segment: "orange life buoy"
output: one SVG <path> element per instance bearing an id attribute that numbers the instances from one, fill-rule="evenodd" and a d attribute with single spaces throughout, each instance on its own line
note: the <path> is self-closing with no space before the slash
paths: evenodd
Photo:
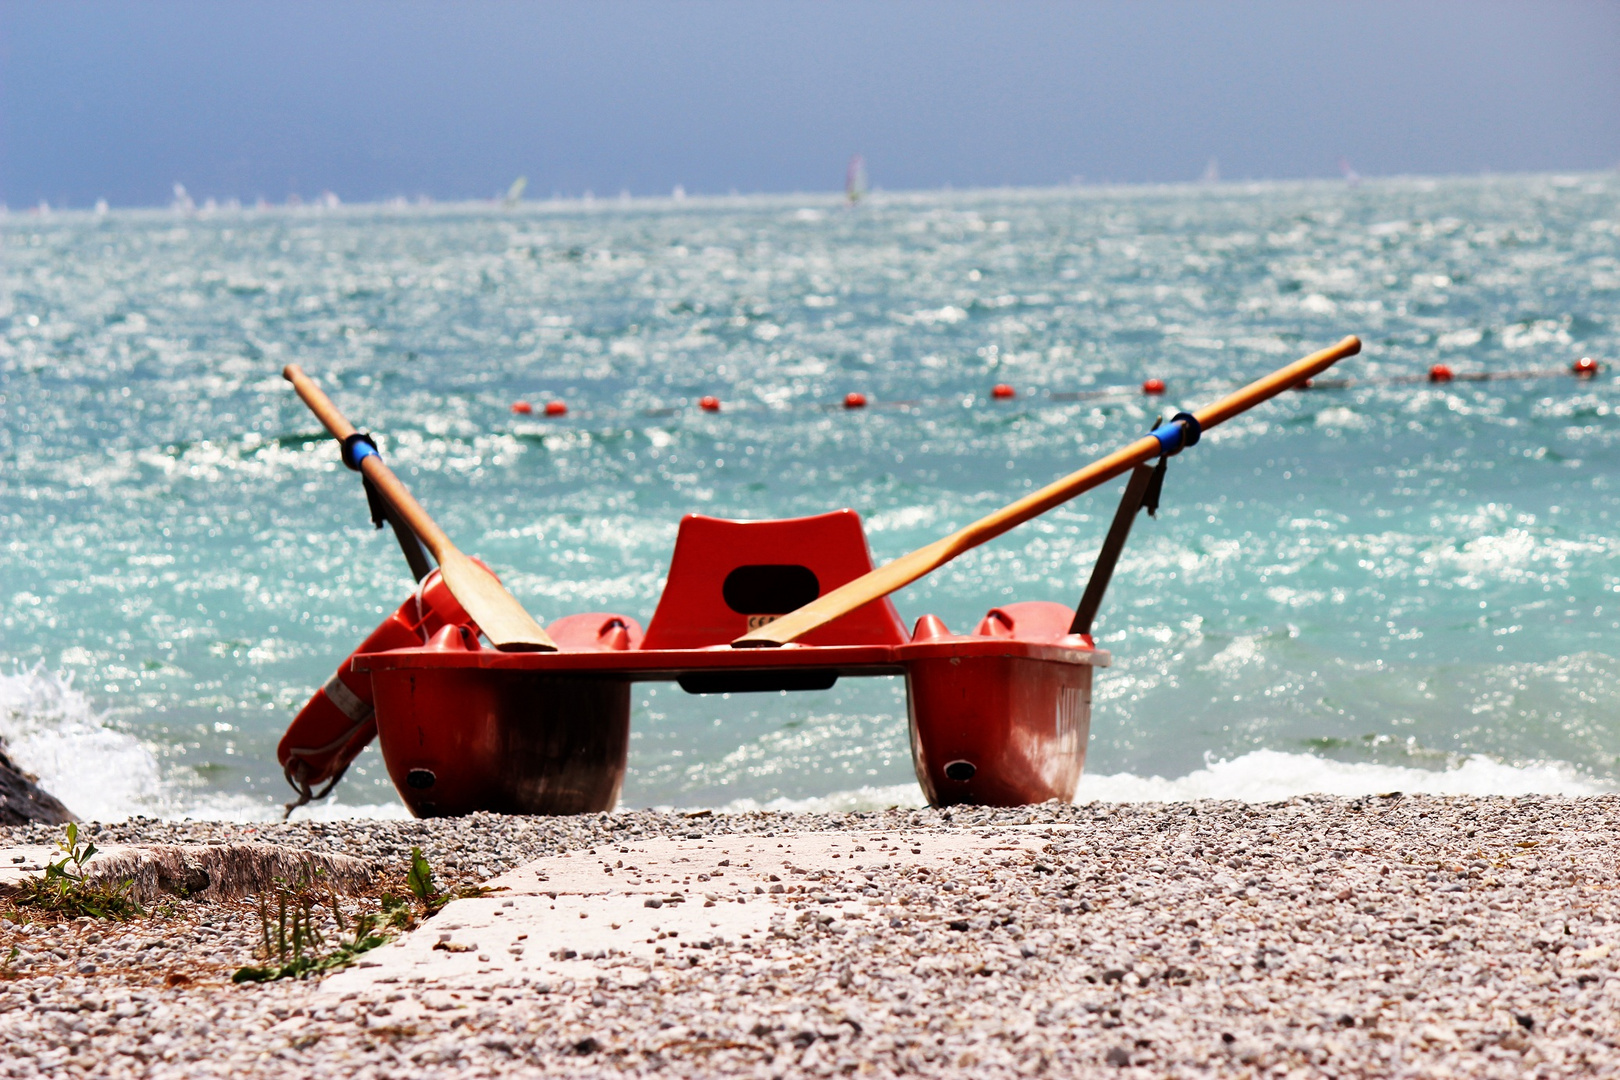
<path id="1" fill-rule="evenodd" d="M 405 602 L 381 624 L 348 656 L 329 680 L 311 698 L 295 718 L 278 745 L 278 758 L 288 781 L 300 795 L 287 811 L 328 795 L 355 758 L 377 735 L 370 674 L 352 670 L 351 661 L 355 655 L 423 645 L 433 634 L 449 624 L 468 626 L 475 641 L 478 630 L 443 582 L 438 570 L 433 570 Z"/>

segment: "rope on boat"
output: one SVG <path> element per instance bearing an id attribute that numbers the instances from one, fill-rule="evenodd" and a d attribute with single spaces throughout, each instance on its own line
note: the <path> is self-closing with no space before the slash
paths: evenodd
<path id="1" fill-rule="evenodd" d="M 1352 377 L 1308 380 L 1293 388 L 1297 391 L 1319 391 L 1428 383 L 1512 381 L 1572 376 L 1583 381 L 1594 378 L 1605 366 L 1585 356 L 1566 368 L 1521 370 L 1500 372 L 1459 372 L 1444 364 L 1434 364 L 1426 373 L 1359 378 Z M 614 416 L 635 415 L 647 418 L 671 417 L 686 411 L 686 407 L 659 407 L 640 410 L 635 413 L 601 410 L 573 413 L 564 401 L 550 400 L 538 406 L 524 399 L 512 403 L 511 412 L 522 417 L 538 414 L 555 420 L 569 416 L 603 419 Z M 872 400 L 863 392 L 849 392 L 838 402 L 820 402 L 810 407 L 831 411 L 854 411 L 868 408 L 913 409 L 934 406 L 972 404 L 974 399 L 946 398 Z M 1145 380 L 1139 387 L 1117 386 L 1075 391 L 1050 391 L 1043 398 L 1052 402 L 1076 402 L 1141 395 L 1162 397 L 1170 386 L 1165 379 L 1155 377 Z M 725 405 L 713 394 L 700 397 L 696 406 L 705 413 L 746 410 L 747 406 Z M 991 401 L 1013 401 L 1019 396 L 1014 386 L 998 382 L 987 395 Z"/>

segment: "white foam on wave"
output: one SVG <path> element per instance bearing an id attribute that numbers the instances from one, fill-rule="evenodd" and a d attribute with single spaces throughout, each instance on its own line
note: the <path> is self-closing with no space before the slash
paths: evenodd
<path id="1" fill-rule="evenodd" d="M 1084 774 L 1076 793 L 1075 802 L 1166 802 L 1208 800 L 1267 802 L 1314 794 L 1354 797 L 1390 792 L 1459 796 L 1592 795 L 1615 792 L 1616 786 L 1591 778 L 1567 763 L 1553 762 L 1512 765 L 1481 756 L 1471 756 L 1444 770 L 1330 760 L 1307 754 L 1260 749 L 1228 760 L 1209 759 L 1204 767 L 1176 779 L 1128 774 Z M 895 807 L 916 808 L 925 804 L 920 788 L 913 784 L 863 788 L 803 799 L 735 800 L 716 809 L 730 814 L 759 810 L 814 813 L 871 811 Z"/>
<path id="2" fill-rule="evenodd" d="M 118 821 L 137 814 L 173 819 L 265 822 L 281 820 L 282 805 L 249 795 L 218 792 L 166 777 L 156 752 L 97 711 L 87 697 L 72 686 L 72 676 L 48 671 L 41 665 L 0 675 L 0 737 L 16 764 L 37 776 L 41 787 L 83 820 Z M 298 809 L 297 820 L 331 821 L 358 818 L 398 819 L 411 816 L 403 803 L 349 805 L 328 800 Z"/>
<path id="3" fill-rule="evenodd" d="M 1311 794 L 1352 797 L 1395 791 L 1411 794 L 1509 796 L 1538 794 L 1589 795 L 1613 792 L 1615 788 L 1583 774 L 1567 763 L 1553 761 L 1514 766 L 1481 756 L 1471 756 L 1444 771 L 1369 763 L 1339 762 L 1312 755 L 1260 749 L 1228 760 L 1208 760 L 1205 767 L 1178 778 L 1144 777 L 1128 774 L 1084 774 L 1075 801 L 1163 802 L 1214 799 L 1264 802 Z"/>
<path id="4" fill-rule="evenodd" d="M 715 809 L 723 813 L 744 813 L 754 811 L 764 811 L 794 813 L 844 813 L 882 810 L 894 807 L 915 808 L 926 804 L 920 788 L 914 783 L 888 786 L 869 786 L 801 799 L 778 798 L 762 802 L 748 798 L 737 799 Z"/>
<path id="5" fill-rule="evenodd" d="M 40 786 L 85 820 L 119 820 L 138 813 L 160 813 L 165 804 L 165 789 L 157 756 L 135 736 L 116 729 L 97 713 L 86 696 L 72 687 L 72 678 L 46 670 L 42 665 L 0 675 L 0 737 L 19 766 L 38 776 Z"/>
<path id="6" fill-rule="evenodd" d="M 163 816 L 183 820 L 210 821 L 228 821 L 245 823 L 278 822 L 284 820 L 284 804 L 240 794 L 199 793 Z M 293 822 L 325 822 L 366 819 L 405 820 L 412 816 L 403 802 L 384 803 L 349 804 L 329 799 L 300 806 L 291 816 Z"/>

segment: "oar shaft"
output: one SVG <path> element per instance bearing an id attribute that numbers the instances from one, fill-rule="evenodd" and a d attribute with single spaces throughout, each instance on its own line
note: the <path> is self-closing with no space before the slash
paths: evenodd
<path id="1" fill-rule="evenodd" d="M 415 532 L 437 560 L 443 582 L 468 615 L 497 649 L 512 651 L 556 651 L 556 643 L 489 570 L 461 553 L 369 445 L 365 454 L 355 454 L 356 447 L 345 447 L 348 458 L 358 456 L 363 476 L 376 487 L 410 529 Z M 285 367 L 284 375 L 331 434 L 345 444 L 356 432 L 353 426 L 296 364 Z"/>
<path id="2" fill-rule="evenodd" d="M 1159 455 L 1161 447 L 1157 439 L 1149 435 L 971 524 L 951 536 L 953 557 L 995 538 L 1034 517 Z M 1359 352 L 1360 340 L 1352 335 L 1330 348 L 1301 359 L 1249 385 L 1194 414 L 1202 430 L 1208 430 L 1319 373 L 1344 357 Z"/>
<path id="3" fill-rule="evenodd" d="M 736 647 L 767 647 L 785 644 L 868 603 L 904 587 L 964 553 L 1053 508 L 1165 452 L 1158 438 L 1148 435 L 1040 489 L 942 539 L 892 561 L 731 642 Z M 1335 345 L 1290 364 L 1194 414 L 1202 430 L 1207 430 L 1325 370 L 1338 360 L 1360 351 L 1361 342 L 1352 335 Z"/>
<path id="4" fill-rule="evenodd" d="M 423 542 L 439 563 L 444 563 L 449 539 L 407 489 L 377 455 L 367 455 L 360 463 L 362 473 L 379 490 L 409 527 Z M 292 384 L 300 397 L 326 428 L 341 443 L 357 431 L 313 380 L 308 377 L 297 364 L 284 367 L 284 377 Z"/>

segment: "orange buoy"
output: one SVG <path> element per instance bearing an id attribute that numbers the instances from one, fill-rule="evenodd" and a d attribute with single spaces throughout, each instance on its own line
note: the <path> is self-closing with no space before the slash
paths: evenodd
<path id="1" fill-rule="evenodd" d="M 992 398 L 999 400 L 1004 400 L 1016 398 L 1016 393 L 1013 387 L 1008 384 L 1000 383 L 994 386 L 991 391 Z"/>
<path id="2" fill-rule="evenodd" d="M 1163 379 L 1155 378 L 1150 378 L 1142 383 L 1142 392 L 1147 395 L 1160 395 L 1164 393 L 1166 389 L 1166 385 Z"/>
<path id="3" fill-rule="evenodd" d="M 533 409 L 532 405 L 526 401 L 517 401 L 512 404 L 511 410 L 514 414 L 527 415 L 532 413 Z"/>
<path id="4" fill-rule="evenodd" d="M 566 404 L 560 401 L 549 401 L 544 407 L 544 411 L 545 415 L 554 417 L 567 415 L 568 409 Z"/>
<path id="5" fill-rule="evenodd" d="M 721 403 L 717 397 L 711 395 L 707 395 L 700 398 L 699 405 L 703 411 L 712 413 L 721 411 Z"/>
<path id="6" fill-rule="evenodd" d="M 1572 364 L 1572 373 L 1576 376 L 1582 378 L 1590 378 L 1596 375 L 1600 369 L 1598 363 L 1590 357 L 1583 357 Z"/>
<path id="7" fill-rule="evenodd" d="M 845 395 L 842 406 L 846 409 L 857 409 L 864 408 L 867 404 L 867 399 L 864 394 L 857 392 L 851 392 Z"/>
<path id="8" fill-rule="evenodd" d="M 1435 364 L 1430 369 L 1428 373 L 1428 380 L 1432 383 L 1444 383 L 1452 381 L 1454 374 L 1448 365 L 1440 364 Z"/>

